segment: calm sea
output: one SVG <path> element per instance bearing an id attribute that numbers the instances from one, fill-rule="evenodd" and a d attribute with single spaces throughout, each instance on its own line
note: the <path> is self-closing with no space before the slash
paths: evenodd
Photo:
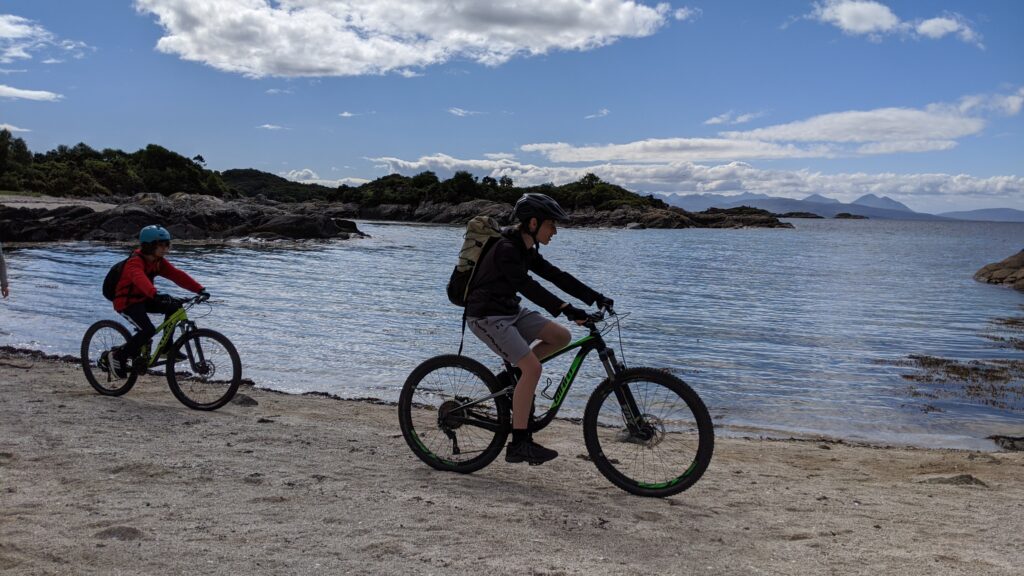
<path id="1" fill-rule="evenodd" d="M 994 319 L 1022 314 L 1023 293 L 975 282 L 971 275 L 982 265 L 1005 258 L 1024 247 L 1023 224 L 794 220 L 796 230 L 561 230 L 543 255 L 616 300 L 619 311 L 631 313 L 622 322 L 622 347 L 627 364 L 670 368 L 694 386 L 706 401 L 722 433 L 809 434 L 912 445 L 987 448 L 989 434 L 1024 435 L 1024 415 L 956 396 L 936 399 L 917 396 L 903 376 L 914 370 L 891 363 L 915 353 L 964 360 L 1021 357 L 1021 352 L 997 348 L 988 337 Z M 461 310 L 448 304 L 443 289 L 461 241 L 460 228 L 361 222 L 370 239 L 258 247 L 244 244 L 209 247 L 175 245 L 170 259 L 208 286 L 217 302 L 198 324 L 220 330 L 237 343 L 246 375 L 264 387 L 291 392 L 322 391 L 349 397 L 395 399 L 408 372 L 431 355 L 455 352 L 459 342 Z M 105 272 L 127 249 L 100 244 L 72 243 L 15 250 L 7 254 L 14 297 L 0 304 L 0 344 L 77 355 L 84 330 L 96 319 L 116 317 L 99 288 Z M 603 377 L 595 357 L 581 374 L 562 414 L 579 415 L 589 390 Z M 468 353 L 497 369 L 501 363 L 467 333 Z M 162 278 L 157 285 L 171 293 L 181 291 Z M 545 371 L 556 383 L 565 365 Z"/>

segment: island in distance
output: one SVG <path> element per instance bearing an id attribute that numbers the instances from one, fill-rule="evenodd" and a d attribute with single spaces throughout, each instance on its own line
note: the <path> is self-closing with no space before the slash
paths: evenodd
<path id="1" fill-rule="evenodd" d="M 354 186 L 301 183 L 254 169 L 209 170 L 201 154 L 190 158 L 153 143 L 132 153 L 111 149 L 97 150 L 83 143 L 33 154 L 23 139 L 0 127 L 0 242 L 102 241 L 131 241 L 143 226 L 157 222 L 167 228 L 175 238 L 193 240 L 254 239 L 258 240 L 343 239 L 364 237 L 352 219 L 463 225 L 475 215 L 484 214 L 503 220 L 511 216 L 513 205 L 525 192 L 544 193 L 559 201 L 572 217 L 572 226 L 627 228 L 794 228 L 763 209 L 744 207 L 688 212 L 667 203 L 659 196 L 638 194 L 588 173 L 575 182 L 517 187 L 510 176 L 480 178 L 462 170 L 445 179 L 428 170 L 412 176 L 392 174 Z"/>
<path id="2" fill-rule="evenodd" d="M 1024 211 L 1010 208 L 994 208 L 931 214 L 914 211 L 902 203 L 885 196 L 866 194 L 850 203 L 844 203 L 820 194 L 812 194 L 800 200 L 753 193 L 744 193 L 736 195 L 706 194 L 666 194 L 666 202 L 689 211 L 702 211 L 712 207 L 727 208 L 746 206 L 762 209 L 783 217 L 834 218 L 842 213 L 873 219 L 906 220 L 931 220 L 942 221 L 955 220 L 1009 222 L 1024 222 Z"/>

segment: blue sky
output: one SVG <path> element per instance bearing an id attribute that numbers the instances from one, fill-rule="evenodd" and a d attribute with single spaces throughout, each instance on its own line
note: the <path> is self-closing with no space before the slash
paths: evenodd
<path id="1" fill-rule="evenodd" d="M 1024 1 L 862 0 L 636 3 L 617 0 L 530 0 L 501 2 L 381 0 L 156 0 L 81 2 L 6 0 L 0 3 L 0 123 L 39 151 L 77 142 L 132 151 L 153 142 L 187 155 L 202 154 L 213 169 L 253 167 L 303 181 L 356 183 L 391 173 L 471 171 L 478 176 L 511 176 L 517 184 L 564 183 L 589 172 L 638 192 L 733 193 L 746 191 L 793 197 L 821 193 L 847 201 L 869 192 L 895 198 L 918 210 L 934 212 L 1000 206 L 1024 209 Z"/>

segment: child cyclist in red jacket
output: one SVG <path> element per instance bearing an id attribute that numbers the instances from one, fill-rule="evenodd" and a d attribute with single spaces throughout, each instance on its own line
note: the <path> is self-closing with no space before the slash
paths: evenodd
<path id="1" fill-rule="evenodd" d="M 122 347 L 113 349 L 110 354 L 110 367 L 118 378 L 126 378 L 128 371 L 128 361 L 135 358 L 144 344 L 149 343 L 157 330 L 147 315 L 151 313 L 163 313 L 167 318 L 182 306 L 177 299 L 158 293 L 153 281 L 156 276 L 163 276 L 183 288 L 199 294 L 208 295 L 204 287 L 186 273 L 176 268 L 164 257 L 170 249 L 171 234 L 161 226 L 151 225 L 143 228 L 139 235 L 140 248 L 136 249 L 124 264 L 122 274 L 116 288 L 113 308 L 139 329 Z"/>

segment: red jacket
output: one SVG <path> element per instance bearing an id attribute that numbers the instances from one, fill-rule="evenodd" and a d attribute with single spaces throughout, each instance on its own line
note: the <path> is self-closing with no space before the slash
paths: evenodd
<path id="1" fill-rule="evenodd" d="M 199 293 L 204 287 L 186 273 L 173 266 L 170 262 L 162 257 L 150 263 L 141 256 L 141 251 L 137 248 L 132 256 L 125 262 L 120 280 L 117 285 L 113 304 L 115 311 L 119 312 L 131 305 L 151 299 L 157 294 L 157 290 L 153 283 L 153 279 L 158 275 L 165 277 L 184 289 Z"/>

